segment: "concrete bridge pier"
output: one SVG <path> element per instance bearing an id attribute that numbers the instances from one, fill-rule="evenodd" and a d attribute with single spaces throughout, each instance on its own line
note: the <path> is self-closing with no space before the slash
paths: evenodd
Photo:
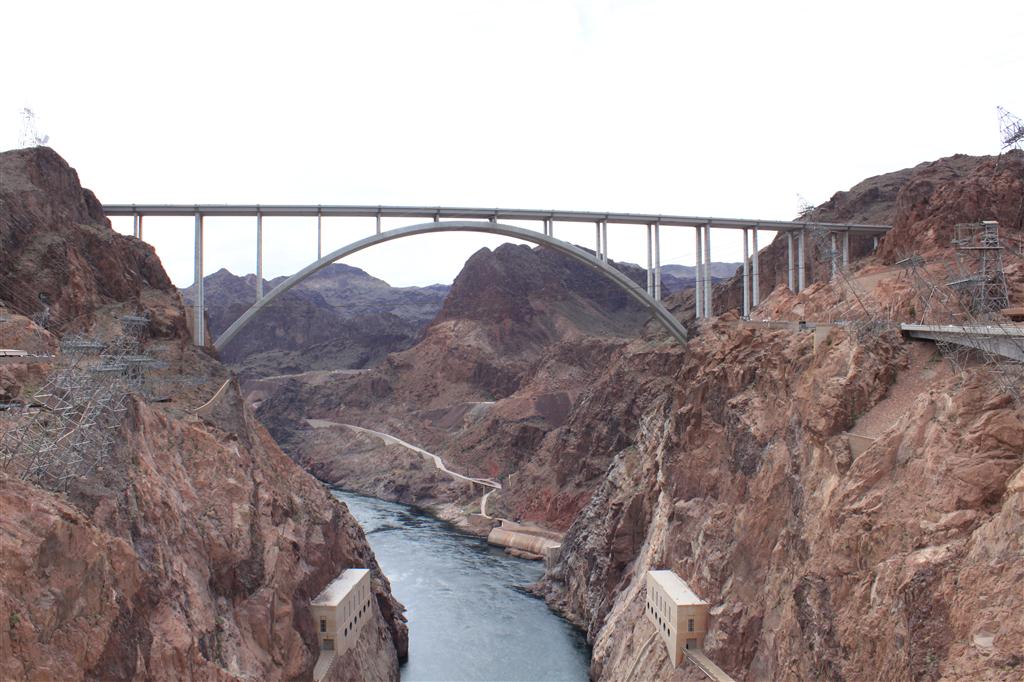
<path id="1" fill-rule="evenodd" d="M 837 245 L 837 236 L 835 232 L 830 232 L 830 257 L 831 277 L 835 278 L 838 273 L 839 265 L 839 255 Z"/>
<path id="2" fill-rule="evenodd" d="M 795 291 L 795 271 L 793 235 L 791 231 L 786 233 L 787 241 L 787 258 L 788 262 L 787 277 L 787 285 L 790 291 Z"/>
<path id="3" fill-rule="evenodd" d="M 759 257 L 758 234 L 758 226 L 754 225 L 752 229 L 752 261 L 751 265 L 752 277 L 752 293 L 751 295 L 752 307 L 756 308 L 759 304 Z"/>
<path id="4" fill-rule="evenodd" d="M 257 226 L 256 279 L 256 296 L 257 300 L 262 299 L 264 294 L 263 287 L 263 248 L 262 213 L 257 212 Z"/>
<path id="5" fill-rule="evenodd" d="M 317 261 L 322 257 L 322 208 L 318 206 L 317 221 Z"/>
<path id="6" fill-rule="evenodd" d="M 801 229 L 798 233 L 798 254 L 797 277 L 797 287 L 796 291 L 799 292 L 805 288 L 805 230 Z"/>
<path id="7" fill-rule="evenodd" d="M 709 318 L 713 317 L 712 306 L 712 282 L 710 272 L 711 253 L 710 250 L 710 236 L 711 224 L 704 224 L 704 231 L 704 317 Z"/>
<path id="8" fill-rule="evenodd" d="M 135 238 L 142 239 L 142 216 L 136 212 L 133 216 L 133 235 Z"/>
<path id="9" fill-rule="evenodd" d="M 750 275 L 750 268 L 748 248 L 748 231 L 745 227 L 742 231 L 743 241 L 743 267 L 742 280 L 743 298 L 742 309 L 744 318 L 748 318 L 750 314 L 750 299 L 749 295 Z"/>
<path id="10" fill-rule="evenodd" d="M 196 288 L 193 307 L 194 313 L 193 319 L 194 323 L 194 344 L 198 346 L 205 346 L 204 312 L 205 308 L 203 272 L 203 216 L 199 213 L 195 213 L 194 267 Z"/>
<path id="11" fill-rule="evenodd" d="M 653 262 L 653 229 L 651 224 L 647 224 L 647 280 L 646 278 L 647 284 L 646 290 L 649 295 L 653 295 L 654 287 Z"/>
<path id="12" fill-rule="evenodd" d="M 658 301 L 662 301 L 662 283 L 660 259 L 660 224 L 655 222 L 654 229 L 654 279 L 655 283 L 654 298 Z"/>
<path id="13" fill-rule="evenodd" d="M 849 266 L 849 230 L 843 231 L 842 252 L 842 266 L 845 271 Z"/>
<path id="14" fill-rule="evenodd" d="M 695 269 L 695 318 L 700 320 L 703 316 L 703 279 L 702 256 L 702 228 L 698 225 L 695 229 L 696 252 Z"/>
<path id="15" fill-rule="evenodd" d="M 603 255 L 604 257 L 603 259 L 606 263 L 608 260 L 608 240 L 607 221 L 602 221 L 601 224 L 602 241 Z"/>

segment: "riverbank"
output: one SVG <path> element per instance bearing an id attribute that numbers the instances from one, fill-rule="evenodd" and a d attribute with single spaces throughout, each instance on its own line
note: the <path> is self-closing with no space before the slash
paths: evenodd
<path id="1" fill-rule="evenodd" d="M 441 457 L 391 434 L 350 424 L 321 419 L 306 419 L 307 427 L 316 430 L 345 430 L 363 438 L 376 439 L 392 449 L 423 461 L 433 468 L 434 473 L 461 484 L 467 484 L 480 495 L 479 500 L 469 505 L 447 501 L 431 500 L 415 505 L 438 518 L 453 524 L 464 531 L 487 539 L 489 543 L 501 547 L 514 556 L 534 560 L 554 559 L 560 547 L 562 534 L 535 524 L 528 524 L 488 513 L 488 504 L 494 496 L 499 500 L 504 487 L 498 480 L 472 476 L 451 470 Z M 404 504 L 410 503 L 400 495 L 386 495 L 379 489 L 372 491 L 358 490 L 363 494 Z M 327 482 L 338 484 L 337 480 Z"/>

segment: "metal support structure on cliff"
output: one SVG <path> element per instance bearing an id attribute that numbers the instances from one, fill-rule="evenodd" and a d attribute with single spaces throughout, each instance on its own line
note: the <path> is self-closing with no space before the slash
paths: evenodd
<path id="1" fill-rule="evenodd" d="M 710 244 L 711 224 L 705 224 L 704 229 L 704 315 L 707 319 L 712 317 L 712 283 L 710 266 L 711 260 Z"/>
<path id="2" fill-rule="evenodd" d="M 256 296 L 257 300 L 262 299 L 264 294 L 263 287 L 263 240 L 262 213 L 257 213 L 256 247 Z"/>
<path id="3" fill-rule="evenodd" d="M 787 285 L 790 291 L 795 291 L 795 274 L 794 251 L 793 236 L 792 232 L 786 232 L 787 242 L 787 260 L 788 264 L 787 275 Z"/>
<path id="4" fill-rule="evenodd" d="M 701 319 L 703 310 L 703 281 L 702 258 L 702 232 L 699 226 L 695 230 L 696 255 L 695 264 L 695 319 Z"/>
<path id="5" fill-rule="evenodd" d="M 752 262 L 751 266 L 752 274 L 752 297 L 751 299 L 752 307 L 757 307 L 759 303 L 759 263 L 758 228 L 756 224 L 752 229 Z"/>
<path id="6" fill-rule="evenodd" d="M 805 287 L 805 230 L 800 230 L 798 233 L 798 255 L 797 278 L 797 292 L 803 291 Z"/>
<path id="7" fill-rule="evenodd" d="M 199 213 L 195 213 L 195 222 L 194 262 L 195 270 L 195 288 L 194 311 L 194 343 L 198 346 L 205 346 L 205 339 L 204 312 L 205 312 L 204 289 L 203 260 L 203 216 Z"/>
<path id="8" fill-rule="evenodd" d="M 655 283 L 654 292 L 654 298 L 659 301 L 662 299 L 661 290 L 662 292 L 662 283 L 660 257 L 660 224 L 655 223 L 654 228 L 654 279 Z"/>

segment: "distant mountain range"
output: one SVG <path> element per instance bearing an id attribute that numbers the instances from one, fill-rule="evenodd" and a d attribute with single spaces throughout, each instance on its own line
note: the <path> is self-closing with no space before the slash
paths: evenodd
<path id="1" fill-rule="evenodd" d="M 221 358 L 249 377 L 332 368 L 361 368 L 373 365 L 388 354 L 411 346 L 439 310 L 449 287 L 445 285 L 422 287 L 393 287 L 360 269 L 335 262 L 276 299 L 221 352 Z M 204 278 L 209 332 L 216 338 L 255 302 L 256 279 L 254 275 L 237 276 L 223 269 Z M 269 292 L 287 278 L 279 277 L 264 283 L 264 291 Z M 185 300 L 192 303 L 195 285 L 181 291 Z"/>

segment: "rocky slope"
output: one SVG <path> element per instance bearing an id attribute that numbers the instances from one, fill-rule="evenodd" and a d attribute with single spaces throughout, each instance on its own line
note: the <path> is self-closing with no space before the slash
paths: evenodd
<path id="1" fill-rule="evenodd" d="M 356 521 L 318 483 L 288 460 L 243 403 L 237 385 L 228 383 L 218 400 L 196 411 L 229 377 L 223 366 L 191 346 L 184 308 L 150 246 L 112 231 L 93 195 L 80 187 L 77 175 L 53 150 L 39 148 L 0 153 L 0 338 L 58 354 L 57 339 L 69 333 L 84 333 L 108 343 L 117 332 L 120 315 L 147 314 L 151 321 L 144 339 L 145 351 L 166 363 L 151 380 L 168 387 L 165 403 L 151 403 L 132 395 L 116 425 L 115 446 L 94 456 L 96 468 L 73 479 L 67 490 L 49 489 L 20 478 L 23 461 L 7 461 L 0 470 L 0 616 L 0 677 L 7 679 L 309 679 L 319 651 L 308 602 L 345 567 L 370 567 L 374 572 L 375 616 L 356 648 L 336 662 L 329 675 L 334 679 L 397 679 L 398 658 L 406 652 L 406 630 L 401 613 Z M 23 400 L 39 382 L 37 371 L 6 364 L 8 399 Z M 16 428 L 31 415 L 10 409 L 0 412 L 0 433 Z"/>
<path id="2" fill-rule="evenodd" d="M 323 369 L 362 368 L 377 364 L 386 354 L 410 347 L 420 336 L 424 327 L 435 317 L 448 290 L 443 284 L 426 287 L 393 287 L 357 268 L 335 262 L 287 292 L 273 303 L 229 345 L 221 351 L 221 358 L 239 372 L 243 379 Z M 239 277 L 223 269 L 204 278 L 205 295 L 210 332 L 216 338 L 255 302 L 255 275 Z M 267 293 L 286 278 L 282 277 L 263 283 Z M 191 302 L 195 285 L 182 291 L 185 301 Z"/>
<path id="3" fill-rule="evenodd" d="M 608 471 L 568 532 L 559 563 L 549 571 L 541 589 L 550 602 L 587 630 L 594 645 L 592 673 L 597 679 L 619 679 L 632 669 L 638 679 L 698 679 L 694 669 L 672 670 L 661 646 L 643 647 L 655 630 L 643 616 L 643 574 L 649 568 L 673 569 L 712 605 L 712 625 L 705 651 L 737 679 L 1019 679 L 1024 668 L 1024 626 L 1012 615 L 1022 609 L 1024 576 L 1024 413 L 982 364 L 955 375 L 929 343 L 903 340 L 893 332 L 856 333 L 838 328 L 820 334 L 742 326 L 731 313 L 705 326 L 684 348 L 646 349 L 637 344 L 617 354 L 569 419 L 593 425 L 622 400 L 638 406 L 634 426 L 623 443 L 603 442 Z M 821 218 L 877 220 L 892 211 L 893 232 L 885 238 L 879 256 L 863 259 L 852 272 L 871 308 L 908 316 L 915 303 L 902 273 L 883 262 L 911 247 L 936 260 L 949 259 L 948 233 L 955 222 L 998 218 L 1007 242 L 1022 238 L 1012 220 L 1024 194 L 1024 168 L 1013 154 L 993 176 L 995 159 L 958 157 L 869 181 L 820 208 Z M 847 310 L 847 287 L 819 280 L 798 296 L 777 288 L 761 306 L 771 318 L 822 320 Z M 1020 256 L 1005 253 L 1011 288 L 1023 292 Z M 765 276 L 776 282 L 785 276 L 769 255 Z M 854 450 L 847 432 L 860 434 L 871 447 Z M 586 442 L 583 428 L 561 450 Z M 619 380 L 640 371 L 649 382 Z M 927 201 L 913 199 L 927 186 Z"/>

